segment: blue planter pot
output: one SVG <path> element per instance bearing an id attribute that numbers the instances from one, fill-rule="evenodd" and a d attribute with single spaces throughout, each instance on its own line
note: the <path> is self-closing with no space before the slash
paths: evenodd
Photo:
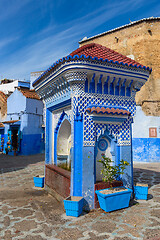
<path id="1" fill-rule="evenodd" d="M 84 198 L 82 197 L 71 196 L 67 198 L 64 201 L 64 207 L 66 211 L 66 215 L 68 216 L 72 216 L 76 217 L 80 216 L 83 210 Z"/>
<path id="2" fill-rule="evenodd" d="M 39 187 L 43 188 L 44 186 L 44 178 L 46 177 L 42 176 L 35 176 L 37 177 L 33 177 L 35 187 Z"/>
<path id="3" fill-rule="evenodd" d="M 147 200 L 148 192 L 148 185 L 147 184 L 141 185 L 142 184 L 138 184 L 135 186 L 134 187 L 135 198 L 138 200 Z"/>
<path id="4" fill-rule="evenodd" d="M 106 194 L 100 193 L 104 190 L 108 190 L 109 188 L 107 189 L 99 190 L 95 191 L 98 197 L 99 205 L 100 203 L 100 208 L 107 212 L 109 212 L 120 209 L 125 208 L 129 206 L 129 203 L 132 191 L 131 189 L 128 189 L 124 191 L 116 192 L 110 194 Z M 117 187 L 120 188 L 125 188 L 123 187 Z M 114 187 L 113 189 L 115 189 Z"/>

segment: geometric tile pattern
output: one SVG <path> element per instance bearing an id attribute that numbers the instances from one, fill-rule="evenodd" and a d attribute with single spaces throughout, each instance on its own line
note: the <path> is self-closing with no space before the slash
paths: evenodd
<path id="1" fill-rule="evenodd" d="M 108 129 L 113 136 L 117 139 L 118 145 L 130 145 L 131 143 L 130 127 L 132 122 L 132 118 L 134 115 L 136 107 L 134 98 L 132 97 L 117 96 L 113 95 L 93 93 L 88 93 L 84 92 L 84 84 L 82 83 L 76 83 L 75 85 L 74 83 L 73 96 L 73 114 L 75 114 L 76 107 L 78 106 L 79 112 L 83 113 L 84 115 L 84 146 L 94 146 L 96 137 L 99 137 L 106 128 L 108 125 Z M 107 105 L 119 107 L 125 107 L 127 111 L 128 111 L 132 114 L 123 123 L 119 125 L 117 124 L 102 124 L 94 123 L 90 117 L 85 111 L 88 105 L 100 105 L 98 106 Z"/>

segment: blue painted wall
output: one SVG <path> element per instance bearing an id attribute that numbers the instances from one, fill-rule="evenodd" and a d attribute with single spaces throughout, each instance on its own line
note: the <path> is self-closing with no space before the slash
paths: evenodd
<path id="1" fill-rule="evenodd" d="M 121 177 L 123 181 L 124 186 L 128 187 L 129 188 L 133 188 L 133 163 L 131 151 L 131 146 L 120 146 L 120 160 L 122 160 L 127 161 L 130 165 L 126 167 L 125 171 L 124 172 L 125 174 L 121 176 Z"/>
<path id="2" fill-rule="evenodd" d="M 133 152 L 133 157 L 134 161 L 141 162 L 160 162 L 160 138 L 134 138 L 133 140 L 132 138 Z"/>
<path id="3" fill-rule="evenodd" d="M 46 142 L 45 147 L 46 145 L 45 150 L 45 163 L 47 164 L 52 163 L 52 129 L 51 131 L 52 127 L 52 111 L 51 113 L 50 109 L 46 109 Z"/>
<path id="4" fill-rule="evenodd" d="M 138 162 L 160 162 L 160 117 L 152 116 L 146 116 L 140 106 L 136 106 L 136 114 L 134 118 L 134 122 L 132 125 L 132 130 L 133 134 L 132 143 L 133 157 L 133 161 Z M 157 132 L 157 137 L 149 137 L 149 129 L 151 128 L 156 128 Z"/>
<path id="5" fill-rule="evenodd" d="M 85 208 L 88 209 L 88 208 L 93 209 L 94 207 L 94 181 L 95 179 L 94 174 L 95 168 L 94 163 L 95 165 L 94 152 L 94 147 L 90 147 L 92 146 L 88 147 L 83 147 L 83 181 L 82 188 L 83 196 L 85 200 Z"/>
<path id="6" fill-rule="evenodd" d="M 74 164 L 73 173 L 74 177 L 73 188 L 73 195 L 76 196 L 82 196 L 82 183 L 83 173 L 82 169 L 83 163 L 82 158 L 83 160 L 83 123 L 82 116 L 81 117 L 77 110 L 77 112 L 74 119 L 74 159 L 73 157 Z"/>
<path id="7" fill-rule="evenodd" d="M 41 134 L 26 134 L 28 135 L 24 135 L 22 136 L 21 145 L 21 150 L 19 154 L 22 155 L 29 155 L 36 154 L 42 152 L 43 144 L 41 136 Z"/>

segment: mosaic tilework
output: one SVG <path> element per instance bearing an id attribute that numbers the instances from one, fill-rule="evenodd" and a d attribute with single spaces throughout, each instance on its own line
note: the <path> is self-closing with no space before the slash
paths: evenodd
<path id="1" fill-rule="evenodd" d="M 80 95 L 84 93 L 84 83 L 77 83 L 73 85 L 72 88 L 72 96 L 74 97 L 76 95 Z M 74 101 L 76 101 L 76 99 L 73 100 L 73 105 L 75 105 Z M 77 104 L 76 105 L 77 107 Z"/>
<path id="2" fill-rule="evenodd" d="M 75 81 L 79 80 L 77 81 L 82 81 L 86 79 L 87 75 L 87 72 L 76 72 L 70 71 L 65 75 L 65 79 L 66 78 L 68 82 L 71 81 L 77 80 Z"/>
<path id="3" fill-rule="evenodd" d="M 101 135 L 103 131 L 105 131 L 107 125 L 108 125 L 108 129 L 113 136 L 117 139 L 119 145 L 130 145 L 131 143 L 130 129 L 130 125 L 132 121 L 132 116 L 133 118 L 136 107 L 135 109 L 135 101 L 133 97 L 111 96 L 112 95 L 102 94 L 92 93 L 92 94 L 83 92 L 83 84 L 78 83 L 74 85 L 73 92 L 73 102 L 72 100 L 73 108 L 73 114 L 75 114 L 75 110 L 78 105 L 79 112 L 84 113 L 84 146 L 94 146 L 95 142 L 95 138 L 100 136 Z M 86 112 L 85 114 L 85 110 L 89 104 L 107 105 L 116 106 L 120 106 L 125 107 L 130 113 L 131 111 L 131 117 L 128 117 L 121 125 L 111 124 L 102 124 L 94 123 L 90 117 Z"/>
<path id="4" fill-rule="evenodd" d="M 84 114 L 84 146 L 94 146 L 95 142 L 95 139 L 99 137 L 105 130 L 107 125 L 111 134 L 117 139 L 118 145 L 131 145 L 130 127 L 135 110 L 135 102 L 134 97 L 127 97 L 110 95 L 104 94 L 92 93 L 92 94 L 84 92 L 84 83 L 78 82 L 72 85 L 70 94 L 71 98 L 71 109 L 64 110 L 68 117 L 71 123 L 72 127 L 71 137 L 72 141 L 72 147 L 73 145 L 73 128 L 74 116 L 76 111 L 76 107 L 78 107 L 79 112 Z M 119 106 L 124 107 L 131 113 L 131 117 L 128 117 L 128 119 L 120 125 L 112 124 L 104 124 L 94 123 L 90 117 L 85 111 L 85 110 L 89 104 L 98 105 L 102 105 Z M 54 112 L 54 128 L 55 128 L 62 112 L 62 110 L 59 112 Z M 53 97 L 50 101 L 57 101 L 56 98 L 53 100 Z M 63 93 L 61 96 L 59 94 L 59 98 L 63 97 Z"/>

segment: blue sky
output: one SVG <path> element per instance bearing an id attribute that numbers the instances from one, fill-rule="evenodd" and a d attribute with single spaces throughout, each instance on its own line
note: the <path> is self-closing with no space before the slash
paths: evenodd
<path id="1" fill-rule="evenodd" d="M 129 20 L 134 21 L 149 17 L 160 17 L 160 1 L 156 0 L 79 0 L 0 0 L 0 7 L 1 11 L 0 18 L 0 78 L 24 79 L 29 80 L 30 78 L 30 72 L 45 70 L 54 62 L 60 58 L 67 55 L 79 46 L 78 42 L 86 36 L 89 37 L 129 23 Z"/>

